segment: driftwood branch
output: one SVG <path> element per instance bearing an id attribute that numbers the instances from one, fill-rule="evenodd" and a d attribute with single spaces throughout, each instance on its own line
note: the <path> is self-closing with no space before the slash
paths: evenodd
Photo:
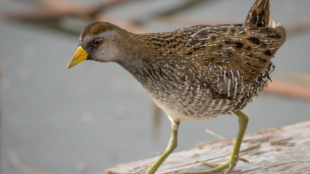
<path id="1" fill-rule="evenodd" d="M 282 95 L 299 98 L 309 100 L 310 98 L 310 88 L 305 87 L 298 85 L 278 80 L 275 80 L 271 83 L 270 83 L 264 92 L 269 92 Z"/>
<path id="2" fill-rule="evenodd" d="M 250 163 L 246 164 L 241 161 L 239 162 L 231 174 L 305 174 L 310 173 L 310 121 L 306 121 L 295 125 L 271 129 L 251 135 L 247 135 L 244 139 L 241 149 L 240 157 L 244 158 L 250 161 Z M 198 171 L 211 169 L 195 161 L 205 160 L 213 162 L 227 162 L 230 152 L 231 152 L 234 140 L 230 139 L 225 139 L 217 141 L 202 143 L 196 146 L 197 148 L 176 152 L 170 155 L 158 170 L 157 174 L 174 174 L 183 173 L 187 171 Z M 102 174 L 141 174 L 145 172 L 158 157 L 139 161 L 126 164 L 122 164 L 105 170 Z"/>
<path id="3" fill-rule="evenodd" d="M 103 21 L 110 22 L 119 26 L 131 32 L 136 33 L 143 33 L 147 32 L 142 28 L 127 21 L 123 21 L 115 18 L 106 14 L 103 15 L 101 12 L 109 8 L 128 2 L 133 2 L 139 0 L 112 0 L 108 1 L 100 2 L 94 5 L 90 4 L 86 4 L 76 3 L 69 0 L 64 1 L 60 0 L 52 0 L 54 1 L 46 0 L 31 0 L 37 2 L 41 4 L 42 6 L 34 9 L 22 11 L 3 11 L 0 13 L 0 17 L 4 19 L 16 20 L 25 21 L 29 21 L 36 22 L 34 21 L 55 20 L 60 19 L 64 17 L 68 17 L 69 16 L 81 19 L 81 20 L 89 22 L 94 21 Z"/>
<path id="4" fill-rule="evenodd" d="M 76 3 L 66 0 L 68 1 L 56 0 L 51 1 L 49 0 L 32 0 L 38 2 L 44 6 L 34 9 L 24 11 L 2 12 L 2 17 L 5 18 L 19 20 L 33 21 L 36 20 L 57 19 L 62 17 L 71 16 L 85 16 L 93 18 L 94 17 L 100 13 L 101 11 L 126 2 L 133 1 L 137 1 L 135 0 L 113 0 L 106 2 L 106 1 L 93 5 L 88 5 Z"/>
<path id="5" fill-rule="evenodd" d="M 310 19 L 303 21 L 293 25 L 287 27 L 287 35 L 291 36 L 292 35 L 300 34 L 306 32 L 308 32 L 310 29 Z"/>

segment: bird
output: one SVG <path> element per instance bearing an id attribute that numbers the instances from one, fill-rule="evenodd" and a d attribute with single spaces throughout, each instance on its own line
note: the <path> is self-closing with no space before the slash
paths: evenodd
<path id="1" fill-rule="evenodd" d="M 161 165 L 177 146 L 177 139 L 178 129 L 181 121 L 190 120 L 207 120 L 221 115 L 234 113 L 239 118 L 239 128 L 237 138 L 228 162 L 224 163 L 213 163 L 205 161 L 199 162 L 215 168 L 209 171 L 187 172 L 189 174 L 205 174 L 222 171 L 226 174 L 230 173 L 240 160 L 246 162 L 248 161 L 240 157 L 239 152 L 249 119 L 241 110 L 256 96 L 266 88 L 271 79 L 270 75 L 275 69 L 275 65 L 270 61 L 286 40 L 286 30 L 280 23 L 276 24 L 273 20 L 270 10 L 270 0 L 256 0 L 250 10 L 243 24 L 199 25 L 185 27 L 168 32 L 135 34 L 110 23 L 99 21 L 88 24 L 82 31 L 79 38 L 79 45 L 77 51 L 70 61 L 67 67 L 69 69 L 85 60 L 91 60 L 99 62 L 115 62 L 129 72 L 145 88 L 152 99 L 167 115 L 171 123 L 171 136 L 167 148 L 153 165 L 144 174 L 154 174 Z"/>

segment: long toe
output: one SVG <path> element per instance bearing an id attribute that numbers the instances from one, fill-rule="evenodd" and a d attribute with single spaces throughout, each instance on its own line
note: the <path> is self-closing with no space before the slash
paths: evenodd
<path id="1" fill-rule="evenodd" d="M 224 163 L 214 163 L 206 161 L 199 161 L 199 163 L 212 167 L 217 167 L 223 164 Z"/>
<path id="2" fill-rule="evenodd" d="M 217 172 L 222 171 L 225 169 L 227 169 L 224 174 L 229 174 L 235 166 L 235 165 L 230 162 L 224 163 L 212 163 L 204 161 L 200 161 L 201 164 L 207 165 L 212 167 L 216 167 L 210 170 L 205 171 L 189 172 L 184 173 L 187 174 L 212 174 Z"/>

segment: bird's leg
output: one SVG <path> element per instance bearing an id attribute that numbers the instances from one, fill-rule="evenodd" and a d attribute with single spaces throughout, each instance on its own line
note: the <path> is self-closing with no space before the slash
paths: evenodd
<path id="1" fill-rule="evenodd" d="M 171 120 L 171 127 L 172 131 L 170 139 L 168 145 L 166 149 L 162 154 L 158 160 L 147 170 L 145 174 L 154 174 L 160 166 L 165 160 L 173 151 L 177 146 L 177 137 L 178 129 L 180 122 L 180 121 Z"/>
<path id="2" fill-rule="evenodd" d="M 235 112 L 234 112 L 239 118 L 239 129 L 235 144 L 229 160 L 228 162 L 224 163 L 212 163 L 204 161 L 200 161 L 201 164 L 204 164 L 212 167 L 216 167 L 211 170 L 198 172 L 189 172 L 185 174 L 210 174 L 221 171 L 227 168 L 227 169 L 224 174 L 229 174 L 236 165 L 239 159 L 240 160 L 245 162 L 249 162 L 248 161 L 242 158 L 239 158 L 239 154 L 241 145 L 247 126 L 248 122 L 248 118 L 243 112 L 239 111 Z"/>

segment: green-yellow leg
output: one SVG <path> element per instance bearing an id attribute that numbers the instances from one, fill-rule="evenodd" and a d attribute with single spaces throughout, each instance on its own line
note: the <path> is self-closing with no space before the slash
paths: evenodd
<path id="1" fill-rule="evenodd" d="M 239 111 L 235 112 L 234 112 L 239 118 L 239 129 L 235 144 L 229 160 L 228 162 L 224 163 L 212 163 L 204 161 L 200 161 L 201 164 L 204 164 L 212 167 L 216 167 L 211 170 L 198 172 L 189 172 L 185 174 L 210 174 L 221 171 L 227 168 L 227 169 L 224 174 L 229 174 L 236 165 L 239 159 L 240 160 L 244 162 L 248 162 L 248 161 L 242 158 L 239 158 L 239 153 L 241 145 L 247 126 L 248 122 L 248 118 L 243 112 Z"/>
<path id="2" fill-rule="evenodd" d="M 172 131 L 170 139 L 167 147 L 163 154 L 160 157 L 146 172 L 145 174 L 154 174 L 160 166 L 165 160 L 173 151 L 177 146 L 177 136 L 179 124 L 181 122 L 177 121 L 172 121 L 171 127 Z"/>

